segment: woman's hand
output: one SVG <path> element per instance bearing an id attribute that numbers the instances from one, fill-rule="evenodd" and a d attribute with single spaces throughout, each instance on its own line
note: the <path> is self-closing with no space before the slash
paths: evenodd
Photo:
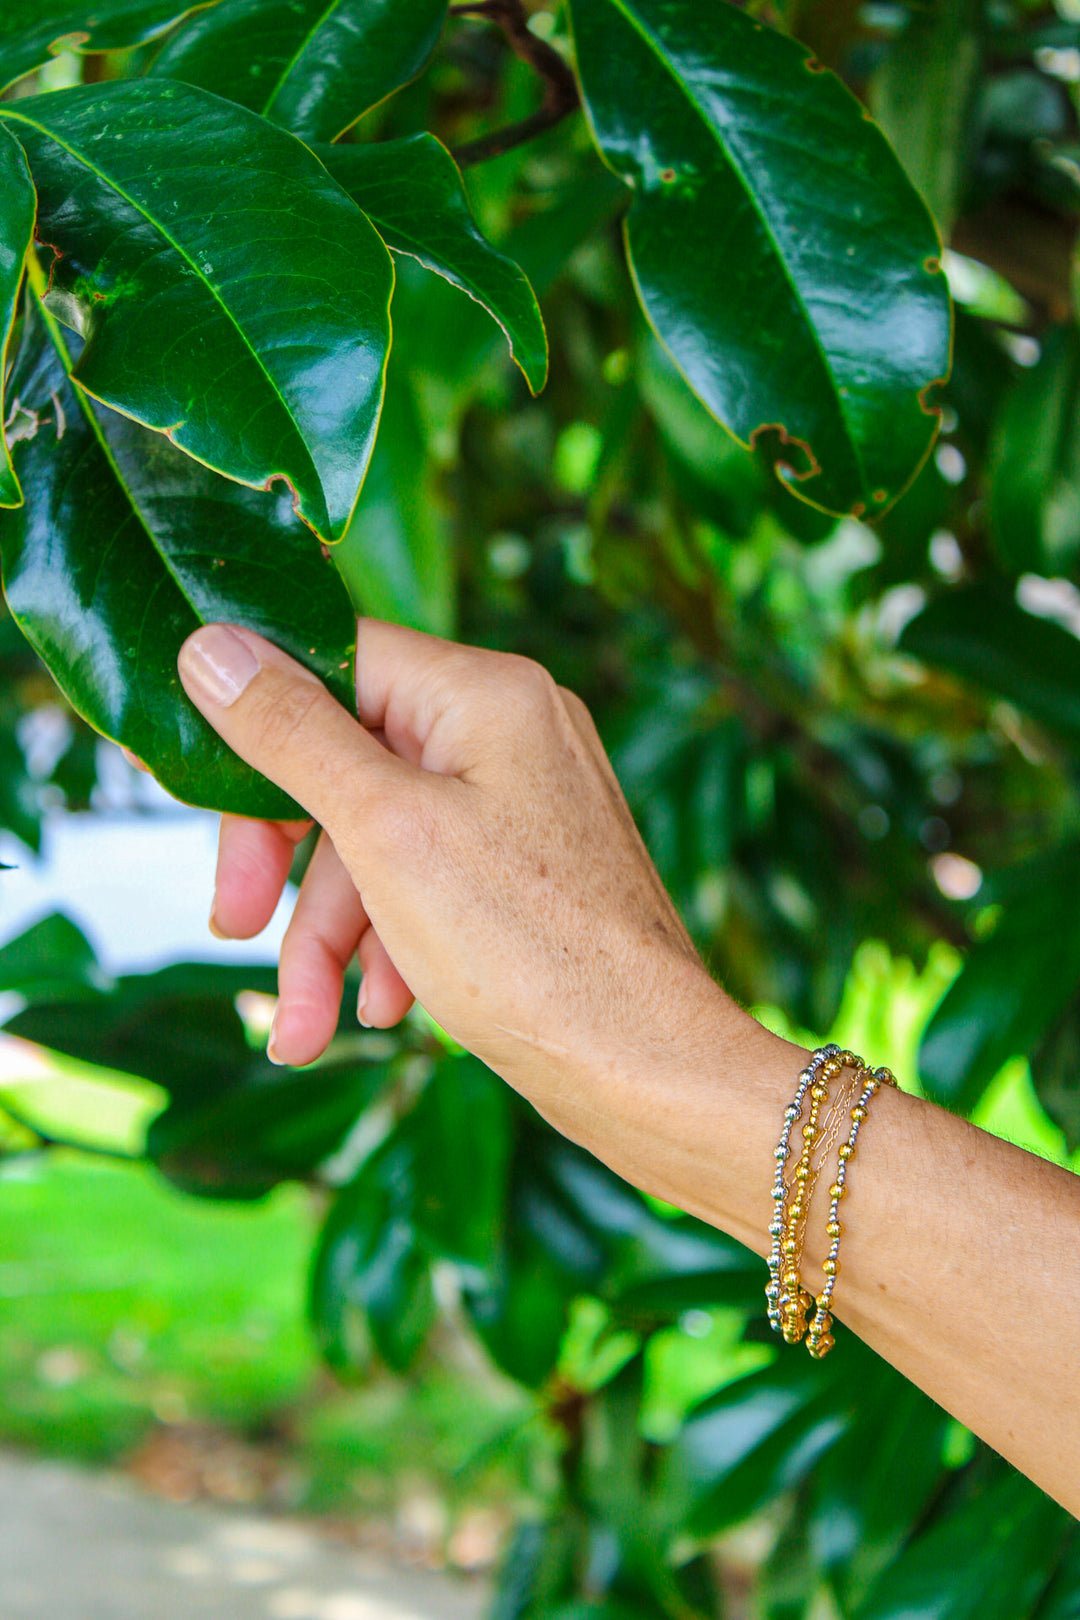
<path id="1" fill-rule="evenodd" d="M 270 1049 L 275 1060 L 301 1065 L 319 1056 L 336 1029 L 344 969 L 356 953 L 364 973 L 358 1015 L 368 1025 L 396 1024 L 416 996 L 448 1032 L 537 1100 L 598 1068 L 619 1071 L 670 1059 L 673 1027 L 692 1039 L 720 1006 L 734 1024 L 744 1019 L 708 978 L 644 848 L 585 706 L 528 659 L 462 647 L 382 623 L 362 620 L 357 633 L 357 722 L 302 667 L 252 632 L 217 626 L 196 633 L 183 648 L 179 668 L 188 694 L 235 751 L 290 793 L 324 829 L 306 875 L 281 955 L 279 1007 Z M 223 935 L 248 938 L 266 925 L 278 899 L 303 825 L 224 819 L 212 926 Z"/>

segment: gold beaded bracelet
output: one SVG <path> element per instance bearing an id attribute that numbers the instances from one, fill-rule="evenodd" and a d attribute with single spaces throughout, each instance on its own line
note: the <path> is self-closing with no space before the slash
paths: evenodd
<path id="1" fill-rule="evenodd" d="M 869 1102 L 882 1084 L 897 1085 L 889 1069 L 868 1070 L 860 1057 L 832 1045 L 819 1048 L 799 1077 L 795 1098 L 785 1111 L 783 1130 L 776 1152 L 768 1284 L 766 1289 L 769 1323 L 791 1345 L 805 1338 L 810 1354 L 819 1360 L 833 1347 L 831 1306 L 838 1269 L 838 1252 L 842 1228 L 838 1216 L 839 1201 L 845 1196 L 847 1170 Z M 827 1234 L 831 1241 L 824 1267 L 826 1285 L 815 1300 L 800 1282 L 807 1219 L 816 1181 L 845 1117 L 849 1123 L 847 1139 L 840 1147 L 835 1179 L 829 1191 L 830 1204 Z M 809 1115 L 802 1129 L 803 1147 L 791 1179 L 786 1178 L 792 1128 L 801 1117 L 807 1092 L 811 1093 Z M 842 1083 L 823 1120 L 822 1116 L 831 1083 L 846 1069 L 853 1071 L 853 1078 Z M 812 1306 L 816 1310 L 808 1332 L 806 1318 Z"/>

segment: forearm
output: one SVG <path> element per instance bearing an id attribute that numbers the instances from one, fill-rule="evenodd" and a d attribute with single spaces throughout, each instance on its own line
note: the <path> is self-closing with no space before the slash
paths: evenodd
<path id="1" fill-rule="evenodd" d="M 834 1316 L 1076 1515 L 1080 1514 L 1080 1298 L 1075 1282 L 1080 1244 L 1080 1178 L 980 1130 L 923 1100 L 884 1087 L 873 1100 L 852 1160 L 834 1308 Z M 763 1256 L 769 1251 L 774 1149 L 807 1052 L 766 1032 L 718 991 L 704 995 L 704 1016 L 681 1022 L 667 1062 L 652 1051 L 637 1073 L 629 1074 L 625 1057 L 579 1085 L 560 1085 L 538 1101 L 543 1113 L 633 1183 L 720 1227 Z M 808 1221 L 802 1281 L 816 1295 L 824 1284 L 828 1176 L 822 1176 Z"/>

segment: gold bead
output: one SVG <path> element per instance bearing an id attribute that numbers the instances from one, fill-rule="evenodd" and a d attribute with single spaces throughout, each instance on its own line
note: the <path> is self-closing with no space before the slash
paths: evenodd
<path id="1" fill-rule="evenodd" d="M 838 1265 L 837 1261 L 831 1258 L 827 1258 L 822 1265 L 822 1270 L 827 1277 L 834 1277 L 838 1271 Z"/>
<path id="2" fill-rule="evenodd" d="M 808 1165 L 801 1163 L 797 1167 L 795 1173 L 795 1179 L 803 1184 L 808 1180 L 810 1173 L 810 1169 Z"/>
<path id="3" fill-rule="evenodd" d="M 837 1202 L 845 1196 L 846 1188 L 841 1182 L 836 1182 L 829 1188 L 829 1197 L 831 1202 Z"/>
<path id="4" fill-rule="evenodd" d="M 853 1122 L 860 1122 L 865 1119 L 867 1111 L 866 1107 L 858 1104 L 851 1111 L 851 1118 Z"/>
<path id="5" fill-rule="evenodd" d="M 811 1123 L 805 1123 L 802 1128 L 802 1135 L 808 1142 L 813 1141 L 817 1134 L 817 1126 Z"/>
<path id="6" fill-rule="evenodd" d="M 785 1256 L 794 1257 L 797 1252 L 797 1243 L 795 1239 L 789 1238 L 784 1243 L 782 1247 L 782 1251 Z"/>
<path id="7" fill-rule="evenodd" d="M 827 1334 L 819 1338 L 809 1342 L 808 1347 L 811 1355 L 816 1359 L 821 1359 L 831 1350 L 835 1342 L 831 1335 Z"/>
<path id="8" fill-rule="evenodd" d="M 830 1221 L 827 1225 L 826 1229 L 828 1237 L 835 1238 L 842 1235 L 842 1227 L 840 1221 Z"/>
<path id="9" fill-rule="evenodd" d="M 840 1160 L 845 1161 L 851 1158 L 855 1151 L 853 1146 L 849 1143 L 845 1143 L 838 1149 L 838 1156 Z"/>

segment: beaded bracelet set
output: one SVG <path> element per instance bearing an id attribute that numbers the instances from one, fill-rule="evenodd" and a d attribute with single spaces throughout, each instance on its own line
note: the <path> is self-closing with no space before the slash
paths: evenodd
<path id="1" fill-rule="evenodd" d="M 769 1229 L 772 1238 L 766 1294 L 770 1324 L 790 1345 L 806 1340 L 809 1353 L 818 1360 L 833 1347 L 831 1306 L 839 1267 L 838 1254 L 843 1228 L 839 1219 L 839 1205 L 847 1190 L 846 1181 L 861 1125 L 870 1102 L 882 1085 L 897 1086 L 889 1069 L 869 1070 L 860 1057 L 833 1044 L 819 1048 L 799 1077 L 795 1096 L 785 1112 L 783 1130 L 775 1152 L 776 1168 L 772 1197 L 775 1211 Z M 827 1233 L 831 1244 L 823 1268 L 826 1283 L 816 1299 L 802 1286 L 801 1275 L 807 1220 L 816 1184 L 830 1150 L 847 1123 L 847 1132 L 839 1148 L 834 1182 L 830 1185 Z M 808 1117 L 802 1127 L 802 1149 L 791 1175 L 787 1175 L 793 1127 L 800 1119 L 809 1093 Z M 834 1080 L 840 1082 L 830 1101 L 830 1093 Z M 812 1307 L 815 1312 L 808 1328 L 806 1324 Z"/>

